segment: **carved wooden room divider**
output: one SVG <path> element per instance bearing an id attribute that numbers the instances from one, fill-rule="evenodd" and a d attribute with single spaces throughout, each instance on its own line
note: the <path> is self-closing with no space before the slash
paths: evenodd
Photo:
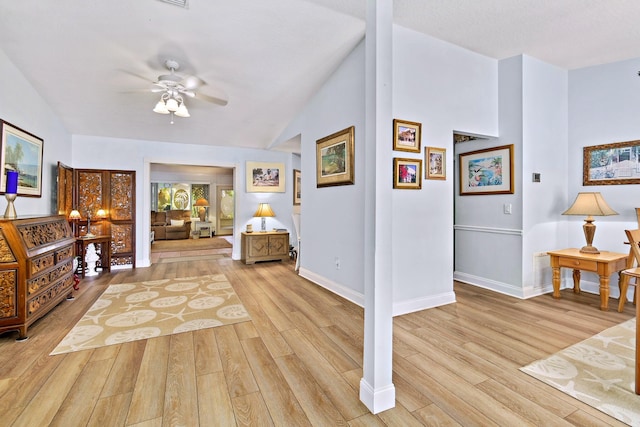
<path id="1" fill-rule="evenodd" d="M 98 235 L 109 235 L 111 239 L 111 266 L 130 266 L 135 268 L 136 224 L 135 183 L 135 171 L 91 169 L 74 169 L 58 162 L 58 213 L 68 217 L 71 210 L 78 210 L 83 219 L 73 224 L 75 236 L 81 236 L 89 232 Z M 102 209 L 106 213 L 102 219 L 97 213 Z M 89 229 L 87 229 L 89 216 L 91 219 Z"/>

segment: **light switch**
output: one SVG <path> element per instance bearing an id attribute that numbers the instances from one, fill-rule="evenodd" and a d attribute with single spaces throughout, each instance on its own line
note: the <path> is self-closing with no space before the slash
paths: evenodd
<path id="1" fill-rule="evenodd" d="M 508 203 L 507 203 L 503 205 L 504 213 L 505 214 L 511 214 L 512 212 L 512 205 Z"/>

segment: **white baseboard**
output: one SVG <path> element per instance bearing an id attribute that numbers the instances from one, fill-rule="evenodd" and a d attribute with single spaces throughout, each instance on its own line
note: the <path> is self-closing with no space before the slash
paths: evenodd
<path id="1" fill-rule="evenodd" d="M 364 307 L 364 295 L 353 290 L 312 272 L 302 267 L 299 269 L 299 275 L 312 282 L 344 298 L 361 307 Z"/>
<path id="2" fill-rule="evenodd" d="M 372 414 L 376 414 L 395 407 L 395 387 L 392 383 L 376 390 L 375 391 L 363 377 L 360 382 L 360 400 L 365 404 Z"/>
<path id="3" fill-rule="evenodd" d="M 392 310 L 394 317 L 431 308 L 442 306 L 456 302 L 455 293 L 452 291 L 436 295 L 425 297 L 399 302 L 394 302 Z"/>
<path id="4" fill-rule="evenodd" d="M 499 282 L 494 280 L 468 274 L 459 272 L 454 272 L 453 278 L 458 281 L 480 287 L 514 297 L 522 299 L 524 298 L 524 293 L 522 288 L 507 283 Z"/>

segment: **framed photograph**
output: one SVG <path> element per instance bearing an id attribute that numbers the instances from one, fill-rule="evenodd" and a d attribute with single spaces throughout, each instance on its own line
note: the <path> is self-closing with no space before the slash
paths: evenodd
<path id="1" fill-rule="evenodd" d="M 425 172 L 426 170 L 425 179 L 446 180 L 446 149 L 433 147 L 425 147 L 425 163 L 426 165 Z"/>
<path id="2" fill-rule="evenodd" d="M 460 180 L 460 195 L 514 194 L 514 175 L 513 144 L 503 146 L 459 154 Z"/>
<path id="3" fill-rule="evenodd" d="M 6 174 L 7 170 L 18 171 L 18 181 L 17 194 L 23 196 L 42 197 L 42 182 L 43 140 L 4 121 L 0 121 L 2 126 L 1 132 L 2 136 L 1 153 L 0 158 L 1 162 L 0 171 L 0 193 L 6 193 Z"/>
<path id="4" fill-rule="evenodd" d="M 640 184 L 640 140 L 585 147 L 583 149 L 583 185 L 608 185 L 631 184 Z"/>
<path id="5" fill-rule="evenodd" d="M 301 171 L 299 170 L 295 170 L 294 168 L 293 173 L 293 205 L 300 205 L 301 203 Z"/>
<path id="6" fill-rule="evenodd" d="M 420 153 L 421 151 L 421 123 L 393 119 L 393 150 Z"/>
<path id="7" fill-rule="evenodd" d="M 246 164 L 246 191 L 250 193 L 261 192 L 265 192 L 269 193 L 276 192 L 285 192 L 285 172 L 284 163 L 275 163 L 253 162 L 248 161 Z"/>
<path id="8" fill-rule="evenodd" d="M 393 158 L 393 181 L 394 179 L 393 188 L 396 189 L 421 189 L 422 179 L 422 160 L 403 158 Z"/>
<path id="9" fill-rule="evenodd" d="M 317 183 L 318 188 L 322 187 L 344 185 L 351 185 L 355 183 L 354 166 L 354 138 L 355 128 L 352 126 L 316 141 L 316 161 Z"/>

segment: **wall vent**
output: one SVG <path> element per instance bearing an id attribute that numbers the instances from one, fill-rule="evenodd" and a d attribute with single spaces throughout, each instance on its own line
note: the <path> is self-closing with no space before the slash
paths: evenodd
<path id="1" fill-rule="evenodd" d="M 552 271 L 550 263 L 550 256 L 545 252 L 539 252 L 533 254 L 533 284 L 534 288 L 541 288 L 552 283 Z"/>
<path id="2" fill-rule="evenodd" d="M 188 9 L 188 0 L 159 0 L 159 1 L 167 3 L 178 6 L 183 8 Z"/>

